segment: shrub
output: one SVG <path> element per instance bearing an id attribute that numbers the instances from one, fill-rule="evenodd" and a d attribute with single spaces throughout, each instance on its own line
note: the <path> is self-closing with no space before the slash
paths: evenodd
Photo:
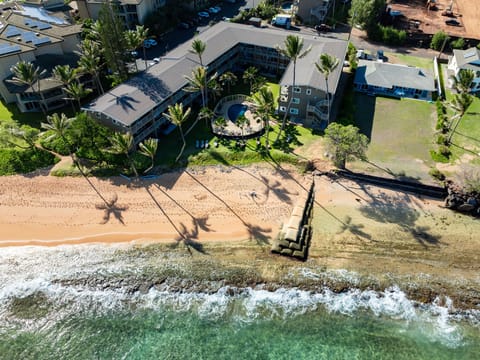
<path id="1" fill-rule="evenodd" d="M 402 45 L 406 42 L 407 36 L 406 31 L 396 29 L 390 26 L 385 26 L 374 24 L 367 29 L 367 34 L 370 39 L 376 41 L 382 42 L 389 45 Z"/>
<path id="2" fill-rule="evenodd" d="M 433 161 L 443 163 L 448 163 L 449 161 L 448 157 L 446 157 L 443 155 L 433 150 L 430 150 L 430 154 Z"/>
<path id="3" fill-rule="evenodd" d="M 429 175 L 435 179 L 439 180 L 440 181 L 444 181 L 446 177 L 445 176 L 441 171 L 436 168 L 431 168 L 429 172 Z"/>
<path id="4" fill-rule="evenodd" d="M 465 40 L 463 38 L 459 38 L 456 40 L 452 40 L 454 41 L 450 42 L 450 45 L 452 49 L 463 49 L 465 46 Z"/>
<path id="5" fill-rule="evenodd" d="M 441 31 L 439 31 L 433 35 L 430 46 L 432 49 L 440 51 L 446 41 L 448 41 L 449 37 L 445 32 Z"/>
<path id="6" fill-rule="evenodd" d="M 443 134 L 439 134 L 436 141 L 438 143 L 436 144 L 443 145 L 447 145 L 448 143 L 448 141 L 445 135 Z"/>
<path id="7" fill-rule="evenodd" d="M 35 148 L 26 150 L 12 149 L 0 149 L 0 175 L 9 175 L 19 173 L 27 173 L 36 170 L 36 169 L 46 167 L 54 164 L 58 159 L 50 153 L 46 151 Z"/>
<path id="8" fill-rule="evenodd" d="M 438 149 L 438 151 L 439 153 L 447 158 L 449 158 L 451 154 L 451 151 L 449 147 L 445 145 L 440 145 Z"/>

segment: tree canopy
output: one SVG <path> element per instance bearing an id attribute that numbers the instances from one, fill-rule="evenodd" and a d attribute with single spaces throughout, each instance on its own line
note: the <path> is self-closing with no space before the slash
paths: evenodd
<path id="1" fill-rule="evenodd" d="M 365 135 L 360 133 L 358 128 L 351 125 L 345 126 L 338 123 L 331 123 L 325 131 L 325 134 L 327 142 L 328 152 L 331 154 L 334 165 L 340 168 L 345 168 L 346 161 L 355 158 L 363 160 L 367 160 L 366 152 L 369 140 Z"/>
<path id="2" fill-rule="evenodd" d="M 352 0 L 352 2 L 349 14 L 352 25 L 359 25 L 365 29 L 377 23 L 378 16 L 385 8 L 386 4 L 386 0 Z"/>

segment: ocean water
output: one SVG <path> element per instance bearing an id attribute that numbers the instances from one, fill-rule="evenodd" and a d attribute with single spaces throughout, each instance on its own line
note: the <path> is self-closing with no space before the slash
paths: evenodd
<path id="1" fill-rule="evenodd" d="M 453 311 L 450 301 L 436 301 L 431 304 L 419 304 L 408 299 L 396 286 L 382 292 L 351 290 L 337 295 L 326 288 L 316 293 L 288 287 L 269 292 L 262 288 L 237 288 L 224 286 L 213 292 L 179 292 L 164 288 L 151 288 L 147 291 L 129 291 L 121 287 L 105 288 L 101 282 L 95 286 L 77 285 L 63 281 L 95 275 L 103 277 L 115 274 L 141 274 L 148 268 L 141 257 L 118 257 L 112 247 L 79 247 L 0 249 L 0 359 L 478 359 L 480 352 L 480 314 L 475 310 L 460 313 Z M 313 276 L 310 271 L 303 276 Z"/>

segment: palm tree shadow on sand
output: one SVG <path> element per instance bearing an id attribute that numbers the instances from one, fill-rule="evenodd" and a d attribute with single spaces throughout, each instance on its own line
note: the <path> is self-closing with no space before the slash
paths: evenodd
<path id="1" fill-rule="evenodd" d="M 145 189 L 156 205 L 174 229 L 178 235 L 175 239 L 175 246 L 182 242 L 186 247 L 190 254 L 192 255 L 191 248 L 203 254 L 206 254 L 202 244 L 194 240 L 198 238 L 198 230 L 199 224 L 195 221 L 193 221 L 193 227 L 191 230 L 187 230 L 187 229 L 183 223 L 181 223 L 177 226 L 170 216 L 168 215 L 147 186 L 146 185 Z M 208 217 L 201 220 L 200 222 L 203 226 L 208 228 L 207 221 Z"/>
<path id="2" fill-rule="evenodd" d="M 103 203 L 95 205 L 95 209 L 104 211 L 103 218 L 101 224 L 105 224 L 109 222 L 112 216 L 116 219 L 123 225 L 125 225 L 122 213 L 128 209 L 128 206 L 119 206 L 117 203 L 118 199 L 118 195 L 115 193 L 110 200 L 107 200 L 102 197 Z"/>
<path id="3" fill-rule="evenodd" d="M 187 174 L 196 182 L 208 192 L 223 204 L 233 215 L 239 219 L 241 223 L 245 226 L 249 235 L 249 239 L 257 241 L 258 244 L 269 244 L 271 237 L 266 234 L 271 232 L 271 228 L 263 228 L 259 226 L 248 223 L 226 202 L 209 188 L 192 175 L 192 174 L 185 169 L 185 173 Z"/>
<path id="4" fill-rule="evenodd" d="M 393 196 L 385 193 L 381 193 L 376 196 L 375 202 L 360 207 L 360 212 L 366 217 L 381 223 L 390 224 L 395 224 L 403 231 L 408 233 L 421 245 L 425 248 L 432 246 L 439 246 L 439 242 L 440 236 L 431 234 L 429 226 L 420 226 L 416 224 L 421 212 L 408 206 L 413 202 L 407 193 L 400 196 Z"/>

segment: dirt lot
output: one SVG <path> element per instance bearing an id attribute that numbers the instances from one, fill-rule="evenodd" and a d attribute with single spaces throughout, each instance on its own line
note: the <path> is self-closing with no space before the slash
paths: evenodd
<path id="1" fill-rule="evenodd" d="M 389 2 L 392 10 L 399 10 L 410 22 L 410 29 L 415 29 L 414 21 L 419 21 L 418 29 L 426 34 L 433 34 L 440 30 L 443 30 L 453 36 L 476 39 L 480 40 L 480 26 L 478 26 L 480 18 L 480 2 L 477 0 L 449 0 L 436 0 L 436 10 L 427 10 L 426 4 L 428 0 L 393 0 Z M 452 12 L 452 17 L 442 16 L 442 12 L 449 8 L 452 3 Z M 455 20 L 459 22 L 460 26 L 450 26 L 445 23 L 446 20 Z"/>

